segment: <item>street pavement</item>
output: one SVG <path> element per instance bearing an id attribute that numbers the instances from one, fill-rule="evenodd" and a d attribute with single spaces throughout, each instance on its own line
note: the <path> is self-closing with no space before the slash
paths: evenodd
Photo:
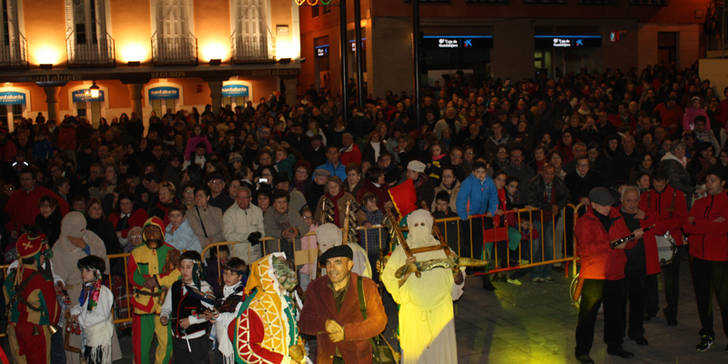
<path id="1" fill-rule="evenodd" d="M 523 285 L 518 287 L 505 282 L 495 282 L 496 290 L 492 292 L 483 290 L 480 278 L 470 278 L 466 285 L 465 294 L 456 305 L 456 326 L 459 364 L 490 363 L 494 364 L 531 363 L 543 364 L 556 363 L 578 363 L 574 356 L 574 335 L 577 318 L 577 309 L 571 304 L 568 292 L 569 279 L 564 277 L 562 272 L 553 272 L 554 282 L 533 283 L 528 275 L 521 278 Z M 698 333 L 700 326 L 688 264 L 687 260 L 682 262 L 678 327 L 668 327 L 662 313 L 644 324 L 649 346 L 639 346 L 627 338 L 624 344 L 625 349 L 634 353 L 635 358 L 627 359 L 607 355 L 603 339 L 604 321 L 601 312 L 596 325 L 594 344 L 590 354 L 596 363 L 728 363 L 728 352 L 724 351 L 728 342 L 724 334 L 717 303 L 714 301 L 714 327 L 716 339 L 712 348 L 707 352 L 697 352 L 694 347 L 699 341 Z M 660 306 L 664 305 L 664 295 L 660 278 Z"/>

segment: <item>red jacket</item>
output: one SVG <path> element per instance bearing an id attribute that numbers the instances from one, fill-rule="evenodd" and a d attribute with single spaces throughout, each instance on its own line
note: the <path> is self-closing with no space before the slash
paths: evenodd
<path id="1" fill-rule="evenodd" d="M 640 221 L 640 228 L 646 228 L 654 224 L 656 227 L 644 233 L 643 242 L 645 253 L 645 261 L 646 275 L 658 274 L 661 270 L 655 235 L 656 236 L 658 231 L 662 231 L 660 235 L 664 234 L 665 229 L 660 227 L 663 222 L 657 215 L 646 211 L 646 217 Z"/>
<path id="2" fill-rule="evenodd" d="M 42 186 L 36 186 L 32 191 L 28 192 L 21 189 L 15 190 L 11 195 L 6 205 L 5 210 L 10 219 L 6 227 L 8 231 L 19 231 L 25 225 L 33 225 L 35 222 L 35 217 L 40 213 L 39 206 L 40 198 L 44 196 L 50 196 L 56 199 L 62 216 L 64 216 L 69 210 L 69 205 L 65 200 L 52 191 Z"/>
<path id="3" fill-rule="evenodd" d="M 725 193 L 720 193 L 716 195 L 710 195 L 695 201 L 689 213 L 689 217 L 694 217 L 694 221 L 690 223 L 687 218 L 684 222 L 683 229 L 688 235 L 689 249 L 690 255 L 696 258 L 712 261 L 728 261 L 728 195 Z M 714 222 L 718 217 L 722 217 L 727 220 L 723 222 Z"/>
<path id="4" fill-rule="evenodd" d="M 654 234 L 659 235 L 664 235 L 668 230 L 678 246 L 683 245 L 683 233 L 681 228 L 684 220 L 687 216 L 687 205 L 684 194 L 680 191 L 669 185 L 660 193 L 652 189 L 641 195 L 639 207 L 649 215 L 657 216 Z"/>
<path id="5" fill-rule="evenodd" d="M 135 209 L 131 214 L 127 221 L 128 225 L 127 228 L 120 230 L 117 227 L 119 223 L 121 217 L 120 212 L 113 212 L 109 215 L 108 219 L 112 224 L 115 231 L 121 231 L 122 238 L 127 238 L 128 233 L 131 228 L 137 226 L 142 227 L 148 217 L 147 212 L 143 209 Z"/>
<path id="6" fill-rule="evenodd" d="M 622 216 L 616 208 L 611 208 L 609 217 L 612 221 L 609 231 L 606 231 L 590 206 L 585 215 L 577 220 L 575 228 L 575 236 L 577 243 L 577 253 L 581 260 L 581 266 L 580 277 L 584 279 L 619 280 L 625 277 L 625 265 L 627 260 L 624 249 L 612 249 L 609 245 L 610 241 L 628 236 L 630 232 Z M 626 248 L 631 248 L 636 243 L 632 242 Z"/>
<path id="7" fill-rule="evenodd" d="M 372 348 L 369 339 L 382 332 L 386 326 L 387 318 L 376 284 L 368 278 L 364 278 L 362 284 L 366 304 L 367 320 L 363 319 L 360 311 L 357 284 L 358 274 L 350 273 L 348 287 L 341 308 L 337 309 L 332 290 L 327 276 L 321 277 L 311 282 L 305 293 L 304 305 L 300 317 L 300 332 L 317 336 L 317 364 L 331 364 L 337 347 L 346 364 L 367 363 L 372 363 Z M 343 327 L 345 339 L 341 342 L 334 344 L 325 333 L 325 323 L 327 319 L 335 320 Z"/>
<path id="8" fill-rule="evenodd" d="M 352 144 L 351 150 L 347 151 L 342 151 L 340 159 L 343 166 L 347 166 L 352 163 L 360 164 L 362 159 L 362 154 L 359 148 L 356 144 Z"/>

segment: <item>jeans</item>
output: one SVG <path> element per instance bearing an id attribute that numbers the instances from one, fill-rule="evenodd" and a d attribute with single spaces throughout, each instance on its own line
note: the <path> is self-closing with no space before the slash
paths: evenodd
<path id="1" fill-rule="evenodd" d="M 536 240 L 534 240 L 535 253 L 533 257 L 533 263 L 551 260 L 553 259 L 553 234 L 554 230 L 553 223 L 550 221 L 544 221 L 544 230 L 542 234 L 540 234 L 542 238 L 543 244 L 536 244 Z M 545 278 L 551 275 L 552 265 L 548 264 L 533 268 L 532 274 L 534 278 L 538 277 Z"/>
<path id="2" fill-rule="evenodd" d="M 66 359 L 64 339 L 64 332 L 63 328 L 59 328 L 59 330 L 55 334 L 51 335 L 51 364 L 66 364 Z"/>

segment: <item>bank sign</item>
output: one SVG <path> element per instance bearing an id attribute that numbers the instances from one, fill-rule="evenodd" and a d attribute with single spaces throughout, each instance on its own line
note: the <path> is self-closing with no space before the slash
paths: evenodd
<path id="1" fill-rule="evenodd" d="M 95 101 L 104 102 L 104 91 L 99 89 L 99 96 L 95 98 L 91 97 L 89 89 L 79 89 L 81 90 L 76 90 L 72 92 L 72 99 L 74 103 L 79 103 L 91 101 Z"/>
<path id="2" fill-rule="evenodd" d="M 13 91 L 5 91 L 0 93 L 0 105 L 13 105 L 18 104 L 22 105 L 26 104 L 26 97 L 25 93 Z"/>
<path id="3" fill-rule="evenodd" d="M 222 88 L 222 97 L 249 97 L 249 90 L 248 86 L 239 84 L 231 84 L 229 85 L 224 85 Z"/>
<path id="4" fill-rule="evenodd" d="M 601 36 L 597 35 L 535 35 L 535 45 L 537 49 L 552 48 L 580 48 L 601 47 Z"/>
<path id="5" fill-rule="evenodd" d="M 150 100 L 173 99 L 179 99 L 179 89 L 175 87 L 170 87 L 157 87 L 148 89 L 149 98 Z"/>
<path id="6" fill-rule="evenodd" d="M 423 41 L 425 48 L 432 49 L 452 50 L 459 49 L 492 48 L 493 44 L 493 37 L 489 35 L 423 35 Z"/>

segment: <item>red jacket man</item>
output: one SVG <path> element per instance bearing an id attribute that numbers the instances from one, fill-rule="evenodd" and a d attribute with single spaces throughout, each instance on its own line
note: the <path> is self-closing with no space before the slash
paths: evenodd
<path id="1" fill-rule="evenodd" d="M 68 203 L 62 198 L 52 191 L 42 186 L 37 186 L 32 171 L 28 169 L 24 169 L 19 175 L 21 188 L 16 190 L 11 194 L 4 211 L 9 215 L 10 220 L 6 226 L 7 230 L 11 232 L 19 232 L 24 225 L 33 225 L 35 222 L 35 217 L 40 213 L 39 206 L 40 198 L 44 196 L 50 196 L 56 199 L 62 215 L 65 215 L 69 210 Z"/>
<path id="2" fill-rule="evenodd" d="M 610 208 L 609 215 L 611 226 L 607 232 L 593 210 L 589 208 L 586 214 L 577 220 L 575 231 L 575 235 L 577 242 L 577 254 L 581 259 L 580 279 L 619 280 L 624 278 L 624 269 L 627 259 L 623 249 L 612 249 L 609 245 L 610 241 L 622 238 L 630 234 L 630 230 L 626 226 L 623 218 L 616 208 Z"/>
<path id="3" fill-rule="evenodd" d="M 353 253 L 350 247 L 343 245 L 328 249 L 321 257 L 321 261 L 326 263 L 327 275 L 314 280 L 307 288 L 300 320 L 301 332 L 317 336 L 317 364 L 332 364 L 334 356 L 340 356 L 346 364 L 372 363 L 372 349 L 370 339 L 384 330 L 387 319 L 376 284 L 371 279 L 362 278 L 362 291 L 366 308 L 367 318 L 363 317 L 360 310 L 358 286 L 359 276 L 351 271 Z"/>

